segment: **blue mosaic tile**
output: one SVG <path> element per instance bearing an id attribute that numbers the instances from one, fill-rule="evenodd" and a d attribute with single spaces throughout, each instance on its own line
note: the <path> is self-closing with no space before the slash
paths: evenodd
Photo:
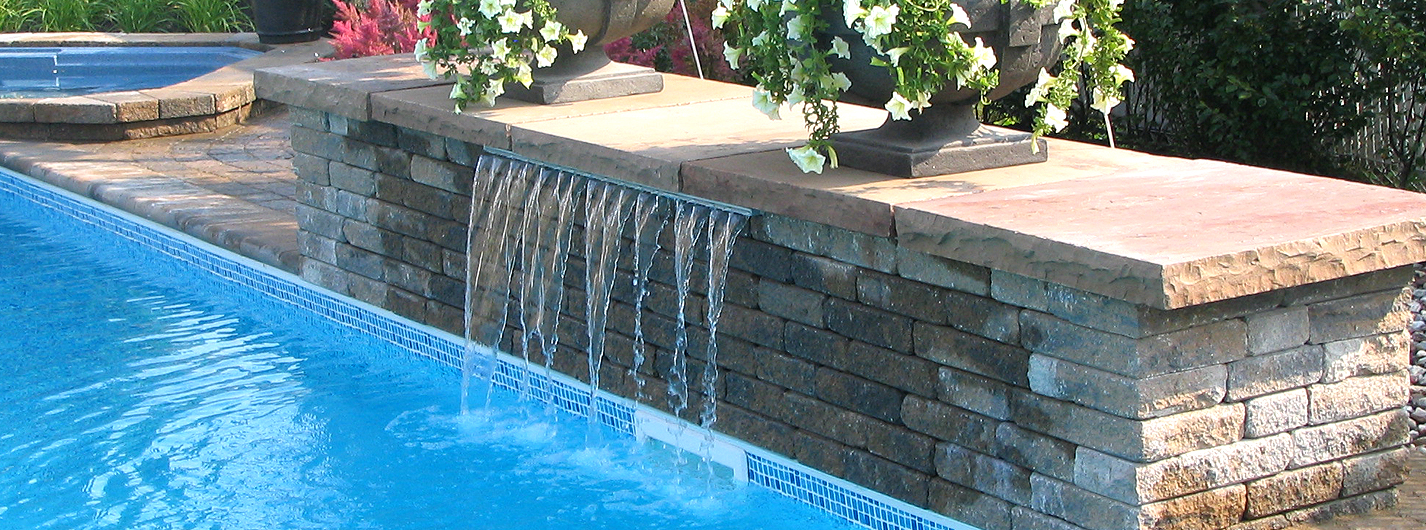
<path id="1" fill-rule="evenodd" d="M 232 255 L 130 215 L 100 206 L 0 168 L 0 194 L 10 195 L 103 230 L 251 290 L 304 310 L 301 314 L 308 314 L 360 331 L 459 371 L 466 347 L 462 340 L 421 325 L 412 323 L 393 314 L 325 291 L 277 269 Z M 823 510 L 843 520 L 875 530 L 977 530 L 969 526 L 886 497 L 864 491 L 857 487 L 753 447 L 745 447 L 749 481 Z M 587 417 L 593 409 L 597 421 L 617 431 L 633 435 L 636 409 L 624 400 L 603 395 L 591 397 L 587 386 L 563 375 L 546 374 L 543 367 L 530 366 L 511 356 L 498 357 L 492 380 L 497 386 L 516 391 L 528 387 L 527 394 L 533 399 L 580 417 Z"/>

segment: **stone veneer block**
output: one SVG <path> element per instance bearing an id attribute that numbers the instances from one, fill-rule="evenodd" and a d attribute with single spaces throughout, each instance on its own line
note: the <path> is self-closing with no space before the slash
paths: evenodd
<path id="1" fill-rule="evenodd" d="M 1245 319 L 1248 329 L 1248 348 L 1251 354 L 1260 354 L 1279 351 L 1300 346 L 1306 343 L 1309 336 L 1308 315 L 1306 307 L 1299 306 L 1248 315 Z"/>
<path id="2" fill-rule="evenodd" d="M 1307 388 L 1310 400 L 1309 415 L 1309 424 L 1317 425 L 1350 419 L 1389 409 L 1399 408 L 1410 398 L 1410 376 L 1404 371 L 1391 374 L 1354 377 L 1338 383 L 1313 385 Z"/>
<path id="3" fill-rule="evenodd" d="M 1245 437 L 1256 438 L 1284 432 L 1306 425 L 1308 421 L 1309 398 L 1305 387 L 1246 400 Z"/>
<path id="4" fill-rule="evenodd" d="M 1426 259 L 1426 220 L 1411 215 L 1426 208 L 1426 198 L 1373 187 L 1217 162 L 1191 161 L 1154 169 L 1021 187 L 899 205 L 895 216 L 902 245 L 918 250 L 1049 281 L 1156 308 L 1171 309 L 1244 296 L 1408 264 Z M 1211 219 L 1202 216 L 1205 211 L 1215 212 Z"/>
<path id="5" fill-rule="evenodd" d="M 1245 413 L 1243 404 L 1228 404 L 1146 420 L 1132 420 L 1063 401 L 1042 398 L 1023 391 L 1013 393 L 1016 425 L 1135 462 L 1151 462 L 1197 450 L 1220 446 L 1242 439 Z M 1321 433 L 1324 438 L 1330 433 Z"/>
<path id="6" fill-rule="evenodd" d="M 1032 351 L 1131 377 L 1147 377 L 1200 367 L 1231 362 L 1246 357 L 1246 327 L 1241 320 L 1228 320 L 1140 339 L 1136 339 L 1079 326 L 1049 315 L 1028 310 L 1021 313 L 1022 344 Z"/>
<path id="7" fill-rule="evenodd" d="M 1310 331 L 1310 342 L 1322 343 L 1382 333 L 1396 332 L 1404 329 L 1411 318 L 1406 306 L 1410 298 L 1408 290 L 1396 289 L 1390 291 L 1360 295 L 1309 305 Z"/>
<path id="8" fill-rule="evenodd" d="M 112 124 L 118 122 L 116 104 L 84 96 L 67 97 L 42 99 L 34 104 L 34 121 L 45 123 L 87 124 Z"/>
<path id="9" fill-rule="evenodd" d="M 1294 449 L 1287 434 L 1281 434 L 1273 437 L 1239 441 L 1228 445 L 1196 451 L 1151 463 L 1135 463 L 1081 447 L 1076 454 L 1074 483 L 1079 487 L 1127 503 L 1141 505 L 1264 477 L 1283 471 L 1291 463 Z"/>
<path id="10" fill-rule="evenodd" d="M 1131 378 L 1042 355 L 1031 355 L 1029 369 L 1030 388 L 1038 394 L 1074 402 L 1116 415 L 1136 419 L 1146 419 L 1210 407 L 1220 402 L 1227 393 L 1229 370 L 1223 365 L 1214 365 L 1146 378 Z"/>
<path id="11" fill-rule="evenodd" d="M 1245 518 L 1255 519 L 1336 499 L 1341 492 L 1343 484 L 1343 466 L 1339 463 L 1333 462 L 1323 465 L 1294 470 L 1257 481 L 1248 484 Z"/>
<path id="12" fill-rule="evenodd" d="M 1287 389 L 1303 387 L 1320 381 L 1323 369 L 1323 347 L 1314 345 L 1301 347 L 1273 354 L 1255 356 L 1233 362 L 1228 364 L 1228 400 L 1237 401 Z"/>
<path id="13" fill-rule="evenodd" d="M 1410 353 L 1409 335 L 1403 331 L 1362 338 L 1358 338 L 1324 344 L 1324 370 L 1322 383 L 1337 383 L 1354 376 L 1385 374 L 1407 369 Z"/>
<path id="14" fill-rule="evenodd" d="M 1292 467 L 1296 468 L 1337 459 L 1396 447 L 1405 443 L 1411 431 L 1411 422 L 1405 413 L 1398 409 L 1364 417 L 1313 427 L 1302 428 L 1290 432 L 1297 449 Z"/>
<path id="15" fill-rule="evenodd" d="M 146 94 L 136 91 L 128 92 L 115 92 L 92 95 L 93 99 L 110 103 L 116 105 L 116 117 L 118 122 L 130 122 L 160 119 L 160 103 L 158 99 Z"/>
<path id="16" fill-rule="evenodd" d="M 5 99 L 0 101 L 0 122 L 9 123 L 26 123 L 35 121 L 34 106 L 32 100 L 21 100 Z"/>
<path id="17" fill-rule="evenodd" d="M 210 115 L 217 112 L 213 93 L 189 91 L 169 88 L 158 88 L 160 89 L 142 90 L 140 93 L 159 100 L 159 118 L 166 119 Z"/>

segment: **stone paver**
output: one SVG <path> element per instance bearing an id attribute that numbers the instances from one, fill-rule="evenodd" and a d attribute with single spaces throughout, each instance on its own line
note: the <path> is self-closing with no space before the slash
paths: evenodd
<path id="1" fill-rule="evenodd" d="M 296 240 L 296 177 L 292 169 L 289 136 L 290 125 L 285 108 L 275 109 L 243 124 L 208 133 L 106 143 L 66 143 L 0 140 L 0 164 L 58 186 L 167 225 L 214 244 L 290 272 L 297 270 L 299 257 Z"/>

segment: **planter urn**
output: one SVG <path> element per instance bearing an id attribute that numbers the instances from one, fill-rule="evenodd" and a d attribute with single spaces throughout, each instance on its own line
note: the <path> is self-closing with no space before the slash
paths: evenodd
<path id="1" fill-rule="evenodd" d="M 831 141 L 842 165 L 901 177 L 918 177 L 947 174 L 1047 161 L 1048 151 L 1043 140 L 1033 140 L 1030 133 L 983 125 L 977 119 L 974 108 L 980 96 L 979 92 L 955 87 L 954 82 L 930 98 L 931 106 L 911 114 L 912 120 L 888 120 L 880 128 L 834 134 Z M 960 34 L 969 43 L 979 38 L 996 53 L 1000 84 L 986 95 L 996 100 L 1023 86 L 1035 82 L 1041 69 L 1059 62 L 1061 46 L 1052 5 L 1037 9 L 1017 0 L 964 0 L 960 2 L 972 21 L 971 27 Z M 847 28 L 840 15 L 825 17 L 831 27 L 822 38 L 827 41 L 838 35 L 851 44 L 851 58 L 832 61 L 832 70 L 844 72 L 852 82 L 849 93 L 878 104 L 891 100 L 895 82 L 888 69 L 870 64 L 877 52 L 864 44 L 861 35 Z"/>
<path id="2" fill-rule="evenodd" d="M 674 0 L 550 0 L 550 5 L 556 9 L 556 19 L 572 31 L 582 31 L 588 38 L 585 48 L 576 54 L 567 44 L 559 47 L 559 56 L 550 67 L 534 69 L 532 84 L 528 87 L 518 84 L 507 85 L 506 93 L 509 97 L 541 104 L 563 103 L 647 93 L 660 92 L 663 87 L 662 75 L 650 68 L 614 62 L 603 52 L 603 45 L 647 29 L 665 18 L 674 5 Z"/>
<path id="3" fill-rule="evenodd" d="M 253 20 L 260 42 L 267 44 L 280 44 L 306 42 L 317 40 L 325 33 L 325 6 L 328 0 L 251 0 Z"/>

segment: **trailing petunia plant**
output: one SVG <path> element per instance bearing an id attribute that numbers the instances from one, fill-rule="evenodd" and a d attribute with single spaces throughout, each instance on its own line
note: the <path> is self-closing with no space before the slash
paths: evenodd
<path id="1" fill-rule="evenodd" d="M 573 32 L 555 19 L 555 9 L 545 0 L 422 0 L 417 6 L 418 26 L 426 35 L 416 43 L 415 53 L 429 77 L 454 79 L 451 96 L 458 113 L 472 103 L 492 107 L 497 97 L 504 93 L 506 84 L 517 83 L 529 87 L 533 81 L 533 69 L 552 65 L 559 56 L 562 47 L 576 54 L 584 49 L 587 39 L 581 30 Z"/>
<path id="2" fill-rule="evenodd" d="M 783 107 L 800 108 L 810 134 L 807 144 L 787 151 L 802 171 L 820 173 L 829 162 L 835 168 L 838 160 L 829 138 L 839 131 L 836 102 L 852 86 L 848 76 L 832 69 L 832 58 L 850 59 L 850 43 L 838 36 L 827 39 L 832 20 L 839 19 L 879 55 L 872 64 L 887 68 L 894 81 L 894 92 L 885 106 L 893 119 L 906 120 L 931 105 L 932 96 L 947 88 L 966 88 L 985 94 L 999 83 L 995 52 L 978 37 L 968 42 L 961 34 L 968 31 L 972 23 L 963 7 L 948 0 L 721 0 L 712 14 L 712 25 L 725 31 L 725 55 L 730 65 L 746 70 L 757 83 L 752 104 L 772 119 L 779 119 Z M 1132 41 L 1115 27 L 1123 0 L 1059 0 L 1053 10 L 1065 52 L 1056 76 L 1044 69 L 1026 101 L 1026 106 L 1041 105 L 1034 127 L 1035 137 L 1065 127 L 1065 109 L 1078 97 L 1081 83 L 1091 89 L 1094 108 L 1106 114 L 1122 99 L 1122 83 L 1132 80 L 1132 72 L 1119 64 L 1132 45 Z M 1055 0 L 1001 0 L 1024 2 L 1035 8 L 1048 7 Z"/>

